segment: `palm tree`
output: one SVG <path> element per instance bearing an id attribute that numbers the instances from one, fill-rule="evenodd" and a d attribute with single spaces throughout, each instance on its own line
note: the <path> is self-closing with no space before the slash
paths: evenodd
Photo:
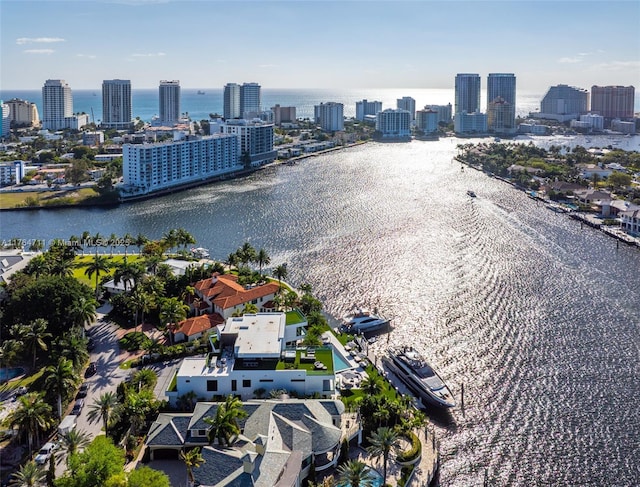
<path id="1" fill-rule="evenodd" d="M 280 265 L 279 265 L 274 269 L 273 270 L 273 274 L 278 280 L 279 284 L 279 288 L 281 288 L 281 281 L 285 279 L 286 279 L 288 273 L 287 269 L 287 265 L 288 264 L 284 263 Z"/>
<path id="2" fill-rule="evenodd" d="M 371 445 L 366 449 L 373 457 L 383 457 L 383 485 L 386 484 L 387 474 L 387 467 L 389 455 L 392 449 L 399 447 L 399 434 L 395 429 L 387 427 L 379 427 L 368 439 Z"/>
<path id="3" fill-rule="evenodd" d="M 91 237 L 92 246 L 95 246 L 96 249 L 95 254 L 97 257 L 98 253 L 98 246 L 102 246 L 103 240 L 103 239 L 99 232 L 97 232 L 95 236 Z"/>
<path id="4" fill-rule="evenodd" d="M 15 473 L 9 485 L 13 487 L 38 487 L 42 486 L 46 479 L 47 474 L 43 467 L 38 465 L 32 460 L 31 460 L 21 466 L 19 471 Z"/>
<path id="5" fill-rule="evenodd" d="M 148 244 L 149 240 L 146 236 L 141 233 L 140 232 L 136 238 L 135 237 L 134 243 L 138 248 L 138 249 L 140 256 L 142 252 L 142 248 L 147 242 Z"/>
<path id="6" fill-rule="evenodd" d="M 91 236 L 90 232 L 86 231 L 84 231 L 81 236 L 81 239 L 82 255 L 84 255 L 84 252 L 85 246 L 91 246 Z"/>
<path id="7" fill-rule="evenodd" d="M 124 262 L 127 262 L 127 254 L 128 246 L 129 246 L 135 243 L 135 241 L 133 237 L 130 233 L 127 232 L 123 237 L 123 239 L 122 243 L 124 247 L 125 252 L 124 253 Z"/>
<path id="8" fill-rule="evenodd" d="M 89 325 L 96 319 L 97 315 L 96 309 L 98 304 L 94 299 L 87 299 L 84 297 L 80 297 L 80 299 L 76 302 L 71 310 L 71 315 L 74 323 L 84 329 L 86 325 Z"/>
<path id="9" fill-rule="evenodd" d="M 262 276 L 262 270 L 263 266 L 265 266 L 269 265 L 271 261 L 270 257 L 266 251 L 262 247 L 258 252 L 256 256 L 256 261 L 259 266 L 259 271 Z"/>
<path id="10" fill-rule="evenodd" d="M 62 451 L 66 452 L 67 455 L 66 460 L 68 466 L 71 456 L 77 453 L 82 449 L 88 446 L 91 440 L 87 432 L 74 429 L 61 436 L 60 441 L 62 447 Z"/>
<path id="11" fill-rule="evenodd" d="M 256 252 L 249 242 L 245 242 L 240 249 L 236 252 L 241 262 L 246 265 L 256 260 Z"/>
<path id="12" fill-rule="evenodd" d="M 366 393 L 373 396 L 377 395 L 382 392 L 383 386 L 383 382 L 379 375 L 374 376 L 370 375 L 362 381 L 361 385 L 361 389 Z"/>
<path id="13" fill-rule="evenodd" d="M 98 295 L 98 283 L 100 274 L 104 274 L 108 273 L 110 269 L 110 265 L 109 261 L 107 257 L 98 255 L 97 251 L 93 261 L 88 264 L 84 274 L 90 279 L 95 273 L 95 286 L 96 298 Z"/>
<path id="14" fill-rule="evenodd" d="M 50 391 L 57 395 L 57 401 L 58 417 L 62 419 L 62 402 L 63 396 L 67 396 L 75 387 L 78 381 L 78 377 L 75 371 L 71 360 L 61 357 L 55 365 L 48 366 L 45 370 L 45 387 Z"/>
<path id="15" fill-rule="evenodd" d="M 160 312 L 159 316 L 161 323 L 166 325 L 168 328 L 186 319 L 187 313 L 190 308 L 177 298 L 174 297 L 170 298 L 162 299 L 160 306 Z M 173 342 L 173 337 L 172 332 L 169 328 L 169 338 L 171 343 Z"/>
<path id="16" fill-rule="evenodd" d="M 193 468 L 199 468 L 206 461 L 201 454 L 200 448 L 195 448 L 188 451 L 180 451 L 180 458 L 185 464 L 187 472 L 188 482 L 189 486 L 194 484 L 195 480 L 193 473 Z"/>
<path id="17" fill-rule="evenodd" d="M 48 322 L 42 318 L 38 318 L 27 325 L 16 324 L 12 328 L 12 334 L 23 343 L 24 348 L 30 352 L 33 358 L 32 366 L 35 370 L 38 349 L 45 351 L 47 350 L 47 345 L 44 340 L 53 336 L 47 330 Z"/>
<path id="18" fill-rule="evenodd" d="M 196 241 L 192 234 L 183 228 L 181 228 L 176 231 L 176 239 L 178 244 L 182 245 L 185 250 L 187 245 L 196 243 Z"/>
<path id="19" fill-rule="evenodd" d="M 114 233 L 112 233 L 109 238 L 108 242 L 110 249 L 110 256 L 113 256 L 114 249 L 118 242 L 118 236 Z"/>
<path id="20" fill-rule="evenodd" d="M 140 288 L 136 287 L 130 296 L 131 302 L 135 309 L 135 326 L 137 329 L 138 323 L 138 312 L 141 312 L 141 318 L 140 323 L 142 327 L 144 320 L 144 313 L 149 312 L 152 306 L 153 302 L 153 296 Z"/>
<path id="21" fill-rule="evenodd" d="M 157 382 L 158 378 L 157 373 L 150 369 L 145 368 L 139 370 L 133 374 L 132 379 L 132 383 L 137 384 L 137 391 L 139 392 L 143 389 L 153 389 Z"/>
<path id="22" fill-rule="evenodd" d="M 340 483 L 352 487 L 372 487 L 375 478 L 369 467 L 359 460 L 351 460 L 341 465 L 337 470 Z"/>
<path id="23" fill-rule="evenodd" d="M 118 404 L 116 393 L 110 391 L 102 394 L 99 398 L 95 399 L 93 404 L 91 406 L 87 417 L 91 421 L 97 420 L 98 418 L 102 419 L 105 432 L 105 436 L 108 432 L 108 425 L 114 414 L 115 409 Z"/>
<path id="24" fill-rule="evenodd" d="M 34 438 L 38 439 L 40 432 L 47 430 L 51 423 L 51 406 L 44 401 L 42 393 L 32 392 L 19 397 L 19 405 L 14 411 L 9 414 L 8 421 L 12 426 L 17 426 L 21 434 L 26 434 L 28 438 L 29 452 L 31 454 Z"/>
<path id="25" fill-rule="evenodd" d="M 128 283 L 132 281 L 135 285 L 144 275 L 144 269 L 139 263 L 130 263 L 126 261 L 116 265 L 115 271 L 113 277 L 116 284 L 124 283 L 125 293 L 127 290 Z"/>
<path id="26" fill-rule="evenodd" d="M 36 277 L 48 274 L 50 271 L 50 263 L 48 259 L 44 255 L 40 254 L 33 257 L 26 268 L 25 272 Z"/>
<path id="27" fill-rule="evenodd" d="M 84 330 L 77 326 L 71 328 L 70 332 L 66 333 L 55 341 L 57 352 L 54 356 L 68 358 L 72 363 L 75 370 L 80 371 L 86 363 L 89 357 L 89 353 L 87 349 L 87 340 L 83 337 L 84 333 Z"/>
<path id="28" fill-rule="evenodd" d="M 237 421 L 246 417 L 247 413 L 242 407 L 242 402 L 236 397 L 229 395 L 223 404 L 218 407 L 215 418 L 205 417 L 203 421 L 212 426 L 209 435 L 211 441 L 217 438 L 220 445 L 230 445 L 232 438 L 240 433 L 240 429 Z"/>
<path id="29" fill-rule="evenodd" d="M 231 268 L 235 266 L 238 270 L 239 258 L 237 254 L 238 253 L 232 253 L 228 255 L 226 264 L 227 263 L 229 267 L 229 271 Z"/>
<path id="30" fill-rule="evenodd" d="M 73 260 L 67 259 L 56 259 L 49 262 L 49 274 L 64 277 L 71 277 L 73 274 L 73 269 L 75 268 L 75 264 Z"/>
<path id="31" fill-rule="evenodd" d="M 165 233 L 161 239 L 164 247 L 168 250 L 170 250 L 178 244 L 178 235 L 176 229 L 172 229 Z"/>

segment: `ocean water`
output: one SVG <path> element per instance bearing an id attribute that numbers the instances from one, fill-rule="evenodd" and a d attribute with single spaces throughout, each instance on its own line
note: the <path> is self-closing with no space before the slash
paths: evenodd
<path id="1" fill-rule="evenodd" d="M 224 259 L 246 241 L 270 253 L 272 267 L 287 262 L 291 285 L 310 284 L 333 323 L 356 306 L 378 309 L 394 323 L 391 336 L 372 345 L 377 355 L 384 354 L 386 347 L 410 343 L 425 355 L 458 397 L 464 383 L 465 405 L 446 414 L 428 413 L 442 447 L 441 485 L 448 487 L 481 486 L 486 476 L 490 486 L 599 486 L 638 487 L 640 476 L 640 284 L 640 249 L 617 244 L 603 233 L 551 211 L 505 183 L 452 162 L 458 144 L 469 140 L 448 138 L 437 141 L 414 141 L 402 144 L 371 143 L 307 159 L 292 166 L 270 166 L 249 176 L 112 208 L 83 208 L 6 212 L 1 215 L 0 238 L 50 239 L 89 233 L 107 235 L 142 234 L 158 239 L 170 228 L 185 228 L 217 259 Z M 579 138 L 565 139 L 564 145 L 577 143 Z M 470 188 L 478 198 L 466 196 Z"/>
<path id="2" fill-rule="evenodd" d="M 262 88 L 262 104 L 265 109 L 276 105 L 297 107 L 297 118 L 313 118 L 315 104 L 331 101 L 344 103 L 344 116 L 349 117 L 355 116 L 355 103 L 364 99 L 382 101 L 383 109 L 396 107 L 396 99 L 411 95 L 416 101 L 416 110 L 428 104 L 454 104 L 454 89 L 376 89 L 354 90 L 292 89 L 274 89 Z M 188 113 L 192 120 L 208 119 L 211 113 L 223 114 L 223 89 L 204 89 L 181 89 L 181 110 Z M 149 122 L 159 112 L 158 89 L 132 89 L 133 116 Z M 74 103 L 74 112 L 82 112 L 92 115 L 96 122 L 102 119 L 102 98 L 100 89 L 94 90 L 72 90 Z M 517 103 L 517 115 L 525 115 L 538 109 L 543 94 L 537 93 L 518 92 Z M 11 91 L 3 89 L 0 93 L 0 99 L 6 100 L 17 98 L 35 102 L 42 117 L 42 94 L 40 90 Z M 204 94 L 197 93 L 202 90 Z"/>

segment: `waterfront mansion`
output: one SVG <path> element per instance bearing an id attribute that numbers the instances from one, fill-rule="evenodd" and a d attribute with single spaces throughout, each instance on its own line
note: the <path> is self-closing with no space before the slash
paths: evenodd
<path id="1" fill-rule="evenodd" d="M 276 312 L 249 314 L 239 317 L 229 317 L 224 323 L 215 328 L 216 333 L 210 336 L 212 352 L 203 357 L 187 357 L 183 361 L 165 394 L 174 406 L 179 397 L 192 392 L 201 400 L 221 399 L 230 394 L 246 399 L 268 396 L 273 390 L 300 397 L 313 397 L 330 398 L 336 394 L 335 384 L 334 350 L 332 346 L 308 347 L 296 346 L 304 336 L 307 321 L 299 311 L 292 311 L 288 313 Z"/>

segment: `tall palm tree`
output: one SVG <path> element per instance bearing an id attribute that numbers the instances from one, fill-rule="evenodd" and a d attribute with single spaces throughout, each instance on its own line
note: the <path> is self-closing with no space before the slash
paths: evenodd
<path id="1" fill-rule="evenodd" d="M 20 467 L 19 471 L 15 473 L 9 485 L 12 487 L 41 487 L 45 482 L 47 474 L 43 467 L 39 466 L 32 459 Z"/>
<path id="2" fill-rule="evenodd" d="M 137 329 L 138 323 L 138 312 L 141 312 L 141 321 L 140 319 L 141 328 L 144 321 L 144 313 L 149 312 L 152 306 L 153 302 L 153 296 L 145 291 L 139 287 L 136 287 L 130 296 L 131 302 L 135 309 L 135 326 Z"/>
<path id="3" fill-rule="evenodd" d="M 49 274 L 64 277 L 70 277 L 73 275 L 73 271 L 76 266 L 73 260 L 67 259 L 57 259 L 49 261 Z"/>
<path id="4" fill-rule="evenodd" d="M 98 295 L 98 284 L 100 275 L 108 273 L 110 269 L 110 263 L 107 257 L 99 255 L 96 253 L 93 260 L 88 264 L 84 274 L 90 279 L 95 274 L 95 288 L 96 298 Z"/>
<path id="5" fill-rule="evenodd" d="M 166 298 L 161 301 L 160 308 L 160 312 L 159 316 L 161 323 L 165 325 L 169 328 L 173 325 L 185 320 L 188 312 L 190 308 L 177 298 L 173 297 L 171 298 Z M 169 337 L 171 344 L 173 340 L 172 333 L 169 329 Z"/>
<path id="6" fill-rule="evenodd" d="M 180 451 L 180 458 L 185 464 L 187 472 L 188 482 L 189 486 L 194 484 L 195 480 L 193 473 L 193 468 L 199 468 L 206 461 L 201 454 L 200 448 L 195 448 L 188 451 Z"/>
<path id="7" fill-rule="evenodd" d="M 133 282 L 134 286 L 144 275 L 144 268 L 140 264 L 129 262 L 125 261 L 116 265 L 115 271 L 113 277 L 116 284 L 124 283 L 125 291 L 126 293 L 129 282 Z"/>
<path id="8" fill-rule="evenodd" d="M 96 311 L 98 304 L 95 299 L 87 299 L 84 297 L 80 297 L 80 299 L 75 302 L 73 307 L 71 310 L 71 316 L 75 324 L 83 328 L 86 326 L 91 324 L 97 317 L 97 311 Z"/>
<path id="9" fill-rule="evenodd" d="M 178 235 L 176 229 L 172 229 L 163 235 L 162 240 L 163 246 L 168 250 L 173 249 L 178 243 Z"/>
<path id="10" fill-rule="evenodd" d="M 67 466 L 69 463 L 71 456 L 77 453 L 82 449 L 88 446 L 91 440 L 87 432 L 73 429 L 60 437 L 62 449 L 67 454 L 66 459 Z"/>
<path id="11" fill-rule="evenodd" d="M 187 245 L 196 243 L 196 241 L 192 234 L 183 228 L 179 228 L 176 232 L 176 239 L 178 244 L 182 245 L 185 250 Z"/>
<path id="12" fill-rule="evenodd" d="M 258 264 L 259 268 L 259 272 L 262 276 L 262 272 L 263 266 L 269 265 L 271 261 L 270 257 L 266 251 L 265 249 L 261 248 L 258 252 L 256 256 L 256 263 Z"/>
<path id="13" fill-rule="evenodd" d="M 127 262 L 127 251 L 129 246 L 135 244 L 135 240 L 133 236 L 129 233 L 127 231 L 123 237 L 122 243 L 124 247 L 124 262 Z"/>
<path id="14" fill-rule="evenodd" d="M 137 391 L 139 392 L 143 389 L 153 389 L 157 382 L 158 378 L 156 372 L 152 370 L 147 368 L 143 368 L 134 373 L 132 377 L 132 383 L 137 385 Z"/>
<path id="15" fill-rule="evenodd" d="M 91 406 L 87 417 L 91 421 L 97 420 L 98 418 L 102 419 L 106 436 L 108 432 L 108 425 L 114 414 L 118 402 L 116 394 L 110 391 L 102 394 L 99 398 L 95 399 L 93 404 Z"/>
<path id="16" fill-rule="evenodd" d="M 29 262 L 26 268 L 25 267 L 25 272 L 36 277 L 39 277 L 43 275 L 49 274 L 50 270 L 50 263 L 48 259 L 42 253 L 33 257 Z"/>
<path id="17" fill-rule="evenodd" d="M 279 288 L 281 288 L 281 281 L 285 279 L 288 276 L 287 265 L 288 264 L 284 263 L 279 265 L 274 269 L 273 270 L 273 274 L 278 280 L 279 284 Z"/>
<path id="18" fill-rule="evenodd" d="M 34 437 L 38 439 L 40 433 L 47 430 L 51 424 L 51 406 L 44 401 L 42 393 L 32 392 L 19 397 L 19 404 L 17 408 L 9 414 L 8 421 L 12 426 L 18 426 L 19 430 L 21 434 L 26 434 L 28 438 L 29 453 L 32 452 Z"/>
<path id="19" fill-rule="evenodd" d="M 151 240 L 141 233 L 139 233 L 137 237 L 136 237 L 134 241 L 136 246 L 138 247 L 139 255 L 141 255 L 143 246 Z"/>
<path id="20" fill-rule="evenodd" d="M 109 238 L 108 242 L 110 249 L 110 256 L 113 256 L 114 250 L 118 243 L 118 236 L 114 233 L 112 233 Z"/>
<path id="21" fill-rule="evenodd" d="M 84 337 L 84 329 L 82 329 L 78 326 L 73 326 L 69 332 L 58 338 L 55 342 L 57 352 L 55 356 L 69 359 L 73 364 L 73 366 L 76 371 L 80 371 L 86 363 L 89 357 L 89 353 L 87 349 L 87 341 Z"/>
<path id="22" fill-rule="evenodd" d="M 84 231 L 81 236 L 82 255 L 84 255 L 85 247 L 89 246 L 90 248 L 91 244 L 91 236 L 90 232 L 86 231 Z"/>
<path id="23" fill-rule="evenodd" d="M 366 449 L 373 457 L 383 457 L 383 485 L 386 484 L 388 459 L 391 451 L 399 446 L 399 434 L 395 429 L 387 427 L 379 427 L 368 439 L 371 445 Z"/>
<path id="24" fill-rule="evenodd" d="M 229 268 L 230 271 L 232 267 L 236 267 L 236 269 L 238 268 L 239 260 L 237 253 L 232 253 L 228 255 L 226 263 L 228 264 Z"/>
<path id="25" fill-rule="evenodd" d="M 245 242 L 240 249 L 236 252 L 240 260 L 243 264 L 247 265 L 251 262 L 255 262 L 257 254 L 255 249 L 249 242 Z"/>
<path id="26" fill-rule="evenodd" d="M 92 246 L 95 246 L 95 254 L 97 257 L 98 253 L 98 247 L 102 246 L 103 242 L 103 238 L 101 234 L 98 231 L 92 238 L 91 236 Z"/>
<path id="27" fill-rule="evenodd" d="M 361 385 L 361 389 L 366 393 L 373 396 L 377 395 L 382 392 L 383 386 L 383 382 L 379 375 L 374 376 L 370 375 L 362 381 Z"/>
<path id="28" fill-rule="evenodd" d="M 56 394 L 57 400 L 58 417 L 62 419 L 62 399 L 68 395 L 75 387 L 79 378 L 75 371 L 71 360 L 61 357 L 55 365 L 48 366 L 45 370 L 45 387 L 50 391 Z"/>
<path id="29" fill-rule="evenodd" d="M 210 441 L 217 439 L 220 445 L 230 445 L 232 438 L 240 433 L 240 429 L 238 424 L 238 420 L 246 417 L 247 413 L 242 407 L 241 401 L 236 396 L 228 395 L 224 403 L 220 405 L 216 411 L 216 416 L 213 418 L 205 416 L 204 421 L 211 426 L 209 434 Z"/>
<path id="30" fill-rule="evenodd" d="M 349 460 L 349 461 L 341 465 L 337 470 L 338 477 L 341 484 L 350 486 L 351 487 L 373 487 L 375 478 L 369 467 L 359 460 Z"/>
<path id="31" fill-rule="evenodd" d="M 47 331 L 48 324 L 46 320 L 42 318 L 38 318 L 26 325 L 17 324 L 12 327 L 12 334 L 23 343 L 24 348 L 29 351 L 33 358 L 32 366 L 35 370 L 38 349 L 45 351 L 48 349 L 45 339 L 52 337 L 51 333 Z"/>

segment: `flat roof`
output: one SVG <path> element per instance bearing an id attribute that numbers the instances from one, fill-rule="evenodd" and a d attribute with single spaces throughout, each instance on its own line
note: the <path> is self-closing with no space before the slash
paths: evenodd
<path id="1" fill-rule="evenodd" d="M 241 317 L 234 317 L 228 318 L 221 335 L 230 334 L 237 334 L 234 347 L 234 355 L 238 358 L 274 358 L 279 359 L 284 341 L 284 329 L 287 316 L 283 313 L 258 313 L 256 314 L 246 314 Z"/>

